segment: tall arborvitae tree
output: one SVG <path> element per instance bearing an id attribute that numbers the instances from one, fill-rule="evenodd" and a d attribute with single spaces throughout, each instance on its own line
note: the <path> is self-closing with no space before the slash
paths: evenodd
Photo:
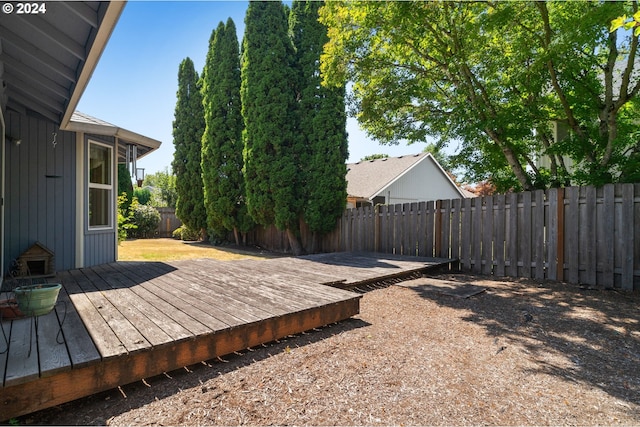
<path id="1" fill-rule="evenodd" d="M 328 40 L 326 27 L 318 21 L 318 11 L 323 3 L 318 1 L 295 1 L 293 3 L 290 18 L 290 29 L 295 51 L 295 68 L 298 73 L 298 95 L 297 116 L 299 128 L 296 136 L 301 140 L 300 145 L 306 148 L 305 157 L 301 163 L 306 184 L 305 192 L 304 218 L 313 234 L 330 232 L 335 228 L 337 218 L 342 215 L 346 202 L 346 160 L 348 156 L 348 149 L 346 128 L 345 87 L 325 87 L 321 85 L 319 66 L 323 46 Z M 309 249 L 314 252 L 315 237 Z"/>
<path id="2" fill-rule="evenodd" d="M 295 75 L 292 68 L 293 48 L 288 33 L 288 20 L 285 8 L 280 2 L 253 2 L 249 4 L 245 20 L 245 33 L 243 42 L 241 99 L 245 128 L 243 134 L 244 146 L 244 166 L 248 211 L 259 224 L 266 225 L 275 224 L 277 228 L 286 231 L 293 253 L 298 255 L 302 250 L 299 241 L 299 223 L 302 212 L 302 190 L 298 167 L 301 150 L 298 145 L 301 141 L 295 137 L 295 92 L 294 87 Z"/>
<path id="3" fill-rule="evenodd" d="M 127 164 L 121 163 L 118 166 L 118 196 L 122 195 L 122 193 L 126 193 L 127 199 L 126 208 L 128 209 L 129 206 L 133 197 L 133 189 L 132 178 Z"/>
<path id="4" fill-rule="evenodd" d="M 210 230 L 233 230 L 236 244 L 240 243 L 239 233 L 246 233 L 252 225 L 244 200 L 244 179 L 242 174 L 243 160 L 243 146 L 242 137 L 243 121 L 241 113 L 240 90 L 241 83 L 239 49 L 235 24 L 230 17 L 226 24 L 220 22 L 216 30 L 212 32 L 205 66 L 202 78 L 202 92 L 206 126 L 202 141 L 202 168 L 204 188 L 204 200 L 207 213 L 207 223 Z"/>
<path id="5" fill-rule="evenodd" d="M 203 187 L 201 173 L 201 144 L 204 127 L 204 117 L 201 93 L 198 84 L 198 75 L 190 58 L 185 58 L 179 66 L 177 99 L 173 125 L 173 140 L 175 149 L 172 167 L 176 177 L 176 190 L 177 194 L 176 215 L 185 225 L 194 230 L 201 230 L 202 238 L 206 240 L 206 214 L 203 199 Z"/>

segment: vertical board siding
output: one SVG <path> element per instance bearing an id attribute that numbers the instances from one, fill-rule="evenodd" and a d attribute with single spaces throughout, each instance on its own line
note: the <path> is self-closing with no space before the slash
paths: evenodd
<path id="1" fill-rule="evenodd" d="M 6 142 L 5 197 L 5 233 L 3 237 L 5 244 L 4 260 L 6 269 L 11 266 L 11 261 L 19 256 L 33 244 L 39 242 L 54 252 L 55 270 L 72 269 L 75 265 L 75 231 L 76 215 L 75 208 L 76 154 L 75 133 L 62 131 L 52 122 L 28 115 L 23 115 L 13 111 L 7 111 L 6 122 L 6 133 L 22 141 L 18 146 L 13 142 Z"/>

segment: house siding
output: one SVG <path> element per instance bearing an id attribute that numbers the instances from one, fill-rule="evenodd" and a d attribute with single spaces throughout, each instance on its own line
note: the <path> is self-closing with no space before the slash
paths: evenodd
<path id="1" fill-rule="evenodd" d="M 89 232 L 85 237 L 84 267 L 88 267 L 106 263 L 113 262 L 116 260 L 116 246 L 114 233 L 110 231 L 104 232 Z"/>
<path id="2" fill-rule="evenodd" d="M 461 198 L 460 194 L 447 178 L 442 173 L 439 167 L 429 158 L 425 158 L 421 164 L 418 164 L 380 192 L 379 195 L 388 198 L 386 204 L 396 204 L 420 201 Z"/>
<path id="3" fill-rule="evenodd" d="M 45 119 L 22 114 L 8 109 L 6 117 L 6 133 L 12 139 L 6 143 L 5 196 L 5 225 L 4 236 L 5 242 L 4 261 L 5 269 L 9 268 L 12 260 L 16 258 L 34 243 L 39 242 L 55 253 L 55 270 L 73 269 L 75 262 L 75 229 L 76 215 L 74 207 L 76 198 L 75 189 L 76 171 L 75 158 L 76 152 L 75 133 L 60 131 L 57 125 Z M 22 142 L 18 145 L 14 142 L 17 138 Z"/>

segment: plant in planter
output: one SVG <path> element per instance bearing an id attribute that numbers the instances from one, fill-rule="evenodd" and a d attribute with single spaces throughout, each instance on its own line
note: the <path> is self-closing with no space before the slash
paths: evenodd
<path id="1" fill-rule="evenodd" d="M 45 283 L 25 286 L 20 286 L 12 289 L 19 309 L 24 315 L 33 316 L 39 316 L 49 313 L 55 305 L 61 288 L 61 284 Z"/>

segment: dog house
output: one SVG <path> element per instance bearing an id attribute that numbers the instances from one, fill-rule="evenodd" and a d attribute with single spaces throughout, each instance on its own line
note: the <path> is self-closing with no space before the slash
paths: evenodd
<path id="1" fill-rule="evenodd" d="M 48 277 L 55 276 L 54 253 L 49 249 L 37 241 L 21 255 L 17 259 L 18 270 L 17 274 L 22 277 L 28 276 L 33 277 Z"/>

